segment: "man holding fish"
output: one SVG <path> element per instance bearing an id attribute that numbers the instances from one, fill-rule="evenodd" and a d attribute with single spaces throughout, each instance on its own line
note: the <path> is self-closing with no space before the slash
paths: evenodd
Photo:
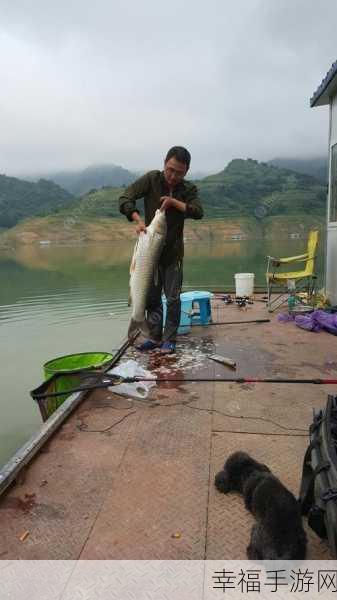
<path id="1" fill-rule="evenodd" d="M 190 153 L 183 147 L 175 146 L 169 150 L 165 159 L 163 171 L 156 170 L 148 172 L 126 188 L 119 200 L 120 212 L 126 216 L 130 222 L 135 222 L 138 238 L 130 269 L 130 288 L 132 307 L 132 316 L 128 333 L 131 340 L 139 329 L 147 339 L 138 348 L 143 351 L 159 349 L 163 353 L 174 353 L 177 331 L 179 326 L 181 309 L 180 300 L 183 273 L 182 264 L 184 252 L 183 230 L 185 218 L 202 219 L 203 211 L 196 186 L 184 179 L 190 165 Z M 141 217 L 136 205 L 136 200 L 144 198 L 145 222 Z M 163 331 L 163 308 L 161 296 L 163 291 L 166 297 L 167 307 L 165 326 Z"/>

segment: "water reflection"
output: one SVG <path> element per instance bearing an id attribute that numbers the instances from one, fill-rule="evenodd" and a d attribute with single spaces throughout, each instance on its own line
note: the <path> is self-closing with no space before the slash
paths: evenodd
<path id="1" fill-rule="evenodd" d="M 77 245 L 22 245 L 15 250 L 0 250 L 0 361 L 1 367 L 0 390 L 1 403 L 0 424 L 0 465 L 36 430 L 40 423 L 39 411 L 28 395 L 29 390 L 37 387 L 41 381 L 43 363 L 57 356 L 83 351 L 112 351 L 125 336 L 130 309 L 127 305 L 128 295 L 129 265 L 134 243 L 133 239 L 127 242 L 91 244 L 83 246 Z M 238 272 L 255 272 L 257 285 L 263 285 L 267 253 L 277 256 L 298 254 L 304 251 L 305 244 L 304 240 L 276 241 L 243 241 L 215 242 L 201 240 L 194 243 L 187 243 L 184 265 L 184 284 L 186 288 L 225 290 L 234 286 L 234 274 Z M 322 242 L 317 270 L 322 271 Z"/>

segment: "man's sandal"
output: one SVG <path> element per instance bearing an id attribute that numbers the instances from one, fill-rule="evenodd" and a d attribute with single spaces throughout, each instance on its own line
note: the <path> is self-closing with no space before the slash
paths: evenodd
<path id="1" fill-rule="evenodd" d="M 138 346 L 136 346 L 136 349 L 142 352 L 145 352 L 154 350 L 160 347 L 160 343 L 158 342 L 154 342 L 151 340 L 147 340 Z"/>
<path id="2" fill-rule="evenodd" d="M 160 350 L 161 353 L 166 354 L 171 354 L 175 352 L 176 348 L 176 343 L 174 342 L 166 341 L 162 343 Z"/>

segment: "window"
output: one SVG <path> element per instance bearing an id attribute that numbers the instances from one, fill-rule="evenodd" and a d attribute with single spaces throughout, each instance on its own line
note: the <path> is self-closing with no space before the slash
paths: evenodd
<path id="1" fill-rule="evenodd" d="M 332 222 L 337 222 L 337 143 L 331 149 L 331 167 L 330 190 L 330 200 L 329 221 Z"/>

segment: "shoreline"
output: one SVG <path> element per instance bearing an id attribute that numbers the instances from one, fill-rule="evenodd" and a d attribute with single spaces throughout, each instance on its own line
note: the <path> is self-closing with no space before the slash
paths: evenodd
<path id="1" fill-rule="evenodd" d="M 111 218 L 105 218 L 93 220 L 83 219 L 75 219 L 70 217 L 53 216 L 24 221 L 13 228 L 0 232 L 0 248 L 12 246 L 31 244 L 45 246 L 56 243 L 69 244 L 131 241 L 136 234 L 131 224 L 123 220 Z M 266 217 L 260 221 L 253 217 L 242 217 L 193 221 L 189 220 L 185 225 L 184 236 L 185 242 L 210 241 L 242 241 L 264 239 L 301 239 L 306 238 L 308 231 L 313 228 L 318 228 L 321 232 L 325 231 L 325 217 L 321 215 L 281 215 L 283 216 Z"/>

